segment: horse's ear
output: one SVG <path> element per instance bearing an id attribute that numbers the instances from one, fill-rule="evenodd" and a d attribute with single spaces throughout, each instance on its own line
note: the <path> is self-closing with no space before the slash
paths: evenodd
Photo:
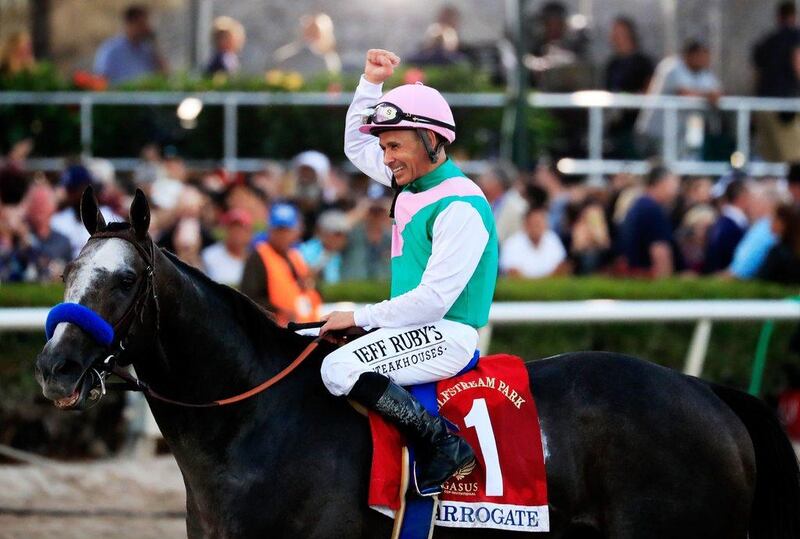
<path id="1" fill-rule="evenodd" d="M 137 188 L 133 201 L 130 208 L 130 221 L 138 239 L 142 240 L 146 238 L 150 223 L 150 209 L 145 195 L 141 190 Z"/>
<path id="2" fill-rule="evenodd" d="M 82 195 L 80 209 L 81 220 L 90 235 L 106 227 L 106 223 L 104 218 L 98 207 L 98 204 L 92 187 L 88 186 L 84 191 Z"/>

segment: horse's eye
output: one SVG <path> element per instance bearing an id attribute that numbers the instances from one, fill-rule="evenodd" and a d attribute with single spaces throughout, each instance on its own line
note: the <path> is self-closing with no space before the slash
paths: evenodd
<path id="1" fill-rule="evenodd" d="M 120 288 L 125 291 L 128 291 L 132 289 L 135 283 L 135 279 L 134 279 L 130 277 L 124 277 L 120 282 Z"/>

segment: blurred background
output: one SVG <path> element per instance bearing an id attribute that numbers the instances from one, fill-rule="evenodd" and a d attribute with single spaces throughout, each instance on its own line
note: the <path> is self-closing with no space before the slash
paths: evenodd
<path id="1" fill-rule="evenodd" d="M 403 61 L 387 88 L 420 80 L 442 91 L 454 109 L 458 137 L 447 153 L 479 184 L 493 208 L 501 244 L 499 279 L 491 325 L 482 334 L 483 352 L 512 352 L 531 360 L 568 350 L 593 349 L 625 352 L 760 395 L 780 411 L 790 434 L 800 440 L 800 302 L 796 302 L 800 273 L 800 35 L 795 2 L 770 3 L 735 0 L 459 0 L 300 0 L 293 2 L 238 0 L 87 1 L 79 0 L 0 0 L 0 487 L 0 537 L 63 537 L 65 521 L 78 537 L 118 537 L 120 523 L 140 537 L 183 536 L 181 479 L 142 401 L 116 393 L 81 415 L 59 412 L 43 398 L 33 378 L 33 360 L 43 344 L 43 312 L 63 299 L 62 270 L 88 239 L 76 212 L 82 190 L 93 185 L 107 220 L 123 220 L 136 187 L 146 191 L 153 211 L 151 233 L 156 242 L 223 283 L 236 287 L 286 322 L 310 315 L 281 308 L 269 294 L 269 261 L 258 253 L 259 242 L 299 254 L 310 275 L 301 285 L 321 292 L 323 312 L 337 302 L 376 302 L 388 296 L 392 194 L 354 169 L 343 154 L 343 120 L 369 48 L 392 49 Z M 132 507 L 113 503 L 116 488 L 138 501 Z"/>

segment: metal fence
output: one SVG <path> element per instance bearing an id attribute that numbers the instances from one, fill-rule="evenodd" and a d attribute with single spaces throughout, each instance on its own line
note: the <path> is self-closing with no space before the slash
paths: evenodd
<path id="1" fill-rule="evenodd" d="M 655 109 L 663 114 L 661 157 L 665 163 L 679 174 L 720 175 L 731 169 L 730 161 L 712 161 L 682 160 L 679 154 L 682 112 L 707 110 L 711 108 L 706 100 L 696 97 L 619 94 L 591 90 L 568 94 L 552 93 L 530 93 L 527 104 L 542 109 L 586 109 L 588 117 L 586 137 L 588 144 L 588 156 L 569 156 L 559 164 L 564 172 L 598 177 L 621 172 L 641 173 L 647 170 L 648 162 L 607 159 L 603 158 L 603 145 L 607 124 L 607 111 L 615 109 Z M 93 139 L 93 110 L 96 106 L 111 105 L 142 106 L 177 106 L 188 97 L 195 97 L 205 105 L 224 107 L 223 155 L 222 165 L 229 170 L 254 171 L 263 165 L 261 159 L 242 159 L 237 156 L 238 132 L 238 108 L 244 106 L 347 106 L 352 94 L 312 92 L 291 93 L 253 92 L 207 92 L 201 93 L 157 92 L 0 92 L 0 105 L 48 105 L 79 106 L 81 146 L 88 157 Z M 751 129 L 754 112 L 800 112 L 800 99 L 728 96 L 720 99 L 715 109 L 735 116 L 735 147 L 740 158 L 753 176 L 783 175 L 787 169 L 785 163 L 751 162 L 752 152 Z M 508 106 L 507 95 L 499 93 L 478 93 L 466 94 L 452 93 L 444 95 L 453 107 L 478 108 L 498 108 Z M 59 155 L 30 160 L 33 169 L 58 169 L 63 165 Z M 135 156 L 111 160 L 118 170 L 132 170 L 138 161 Z M 478 173 L 484 164 L 480 162 L 469 162 L 465 168 Z M 212 166 L 220 163 L 207 162 L 200 165 Z"/>
<path id="2" fill-rule="evenodd" d="M 497 302 L 492 305 L 487 326 L 481 330 L 480 350 L 488 350 L 493 326 L 507 324 L 574 324 L 619 322 L 632 323 L 653 322 L 695 322 L 695 330 L 685 358 L 684 373 L 701 377 L 714 321 L 773 321 L 800 320 L 800 302 L 792 300 L 683 300 L 627 301 L 601 299 L 584 301 L 511 302 Z M 43 331 L 48 308 L 0 308 L 0 331 Z M 760 378 L 764 367 L 757 356 L 750 390 L 756 393 L 760 390 Z M 354 309 L 360 305 L 349 303 L 336 303 L 323 305 L 323 312 Z"/>

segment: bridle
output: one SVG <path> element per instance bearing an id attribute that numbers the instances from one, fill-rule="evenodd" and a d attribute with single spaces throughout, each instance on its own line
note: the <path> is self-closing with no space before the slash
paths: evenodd
<path id="1" fill-rule="evenodd" d="M 160 348 L 160 309 L 154 280 L 156 247 L 152 239 L 147 235 L 146 241 L 147 247 L 143 246 L 131 227 L 119 230 L 105 230 L 96 232 L 88 239 L 121 239 L 131 244 L 145 263 L 144 278 L 137 290 L 136 295 L 128 308 L 113 326 L 114 339 L 111 345 L 114 351 L 105 358 L 92 364 L 89 369 L 96 374 L 101 389 L 93 388 L 92 392 L 98 400 L 107 392 L 105 379 L 112 374 L 123 380 L 125 384 L 114 384 L 114 388 L 140 392 L 157 400 L 179 406 L 193 408 L 208 408 L 229 405 L 242 401 L 260 393 L 271 387 L 284 378 L 299 366 L 317 347 L 323 337 L 318 337 L 311 341 L 294 360 L 275 375 L 258 385 L 242 393 L 225 398 L 203 403 L 193 403 L 176 400 L 160 394 L 154 390 L 145 382 L 131 375 L 123 368 L 132 362 L 120 361 L 120 357 L 125 355 L 132 326 L 136 319 L 143 323 L 146 305 L 151 299 L 155 308 L 155 341 Z"/>

